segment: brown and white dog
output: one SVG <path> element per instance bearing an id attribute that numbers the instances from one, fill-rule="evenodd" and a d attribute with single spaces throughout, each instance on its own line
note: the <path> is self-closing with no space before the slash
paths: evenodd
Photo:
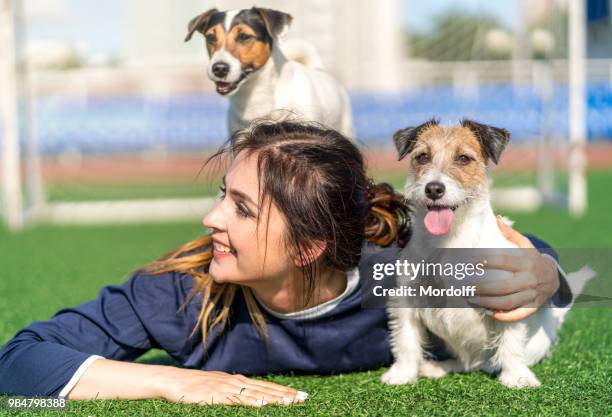
<path id="1" fill-rule="evenodd" d="M 400 130 L 393 137 L 400 159 L 409 159 L 409 170 L 404 192 L 413 207 L 413 232 L 408 248 L 426 255 L 442 248 L 511 248 L 516 247 L 502 235 L 490 203 L 487 167 L 489 162 L 497 163 L 509 139 L 509 134 L 506 130 L 466 120 L 456 127 L 442 127 L 434 119 L 421 125 Z M 500 372 L 499 381 L 506 386 L 515 388 L 539 386 L 540 382 L 529 368 L 547 355 L 556 338 L 556 332 L 570 306 L 562 308 L 541 308 L 534 314 L 523 320 L 513 323 L 497 322 L 481 308 L 389 308 L 391 336 L 391 345 L 395 360 L 392 366 L 382 377 L 383 383 L 394 384 L 415 383 L 418 376 L 439 377 L 449 372 L 462 372 L 476 370 Z M 426 329 L 442 339 L 454 359 L 443 362 L 424 360 L 422 344 L 426 341 Z M 589 269 L 565 275 L 575 298 L 593 274 Z M 508 280 L 514 278 L 510 272 L 490 270 L 491 274 L 500 273 L 501 279 Z"/>
<path id="2" fill-rule="evenodd" d="M 223 11 L 212 9 L 193 18 L 188 25 L 188 33 L 184 41 L 189 41 L 196 31 L 203 35 L 210 60 L 207 71 L 209 78 L 215 83 L 218 94 L 229 96 L 230 102 L 228 121 L 230 133 L 247 126 L 254 119 L 280 113 L 322 123 L 339 131 L 350 138 L 354 137 L 351 108 L 347 92 L 331 75 L 322 70 L 321 60 L 309 44 L 297 41 L 279 48 L 279 38 L 288 28 L 292 20 L 290 14 L 270 9 L 254 7 L 250 9 Z"/>

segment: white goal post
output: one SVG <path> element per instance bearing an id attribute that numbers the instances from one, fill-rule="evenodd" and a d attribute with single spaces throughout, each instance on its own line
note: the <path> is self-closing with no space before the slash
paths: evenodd
<path id="1" fill-rule="evenodd" d="M 586 169 L 586 161 L 585 152 L 587 132 L 586 117 L 586 62 L 586 7 L 585 0 L 569 0 L 569 96 L 570 140 L 568 206 L 570 213 L 575 216 L 580 216 L 584 214 L 587 204 Z"/>
<path id="2" fill-rule="evenodd" d="M 0 12 L 0 105 L 2 117 L 0 121 L 2 127 L 2 131 L 0 152 L 2 156 L 2 197 L 4 217 L 8 230 L 17 230 L 22 228 L 24 223 L 20 163 L 19 132 L 17 96 L 17 80 L 15 42 L 15 27 L 14 0 L 2 0 Z"/>

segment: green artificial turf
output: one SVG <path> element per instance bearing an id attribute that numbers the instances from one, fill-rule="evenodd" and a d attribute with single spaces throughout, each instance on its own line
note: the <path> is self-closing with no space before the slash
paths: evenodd
<path id="1" fill-rule="evenodd" d="M 422 380 L 411 386 L 385 386 L 378 381 L 383 370 L 322 377 L 282 375 L 268 376 L 270 380 L 309 392 L 311 397 L 304 404 L 289 407 L 266 406 L 258 410 L 225 406 L 205 407 L 167 403 L 160 400 L 136 401 L 73 401 L 68 410 L 12 414 L 6 409 L 0 409 L 0 415 L 95 416 L 165 416 L 318 415 L 396 415 L 436 416 L 441 415 L 530 415 L 578 415 L 595 416 L 612 415 L 612 347 L 611 310 L 602 308 L 577 308 L 572 311 L 560 332 L 560 343 L 554 348 L 552 357 L 532 368 L 543 384 L 539 389 L 509 390 L 487 375 L 480 373 L 448 376 L 439 380 Z M 6 342 L 21 328 L 36 320 L 45 320 L 62 307 L 79 304 L 94 297 L 102 286 L 121 282 L 129 277 L 130 271 L 201 233 L 203 226 L 195 222 L 152 225 L 77 227 L 37 226 L 18 234 L 10 234 L 0 228 L 0 318 L 0 344 Z M 549 208 L 530 214 L 505 213 L 515 220 L 517 229 L 533 233 L 557 247 L 612 248 L 612 228 L 609 216 L 612 199 L 608 193 L 612 185 L 612 172 L 592 172 L 589 177 L 589 211 L 582 219 L 572 219 L 562 210 Z M 173 363 L 163 351 L 151 351 L 138 360 L 147 363 Z M 401 178 L 385 179 L 399 185 Z M 608 279 L 604 272 L 600 278 Z"/>
<path id="2" fill-rule="evenodd" d="M 156 183 L 130 184 L 103 183 L 101 184 L 54 184 L 49 186 L 46 191 L 48 200 L 52 202 L 73 201 L 88 201 L 111 200 L 134 199 L 177 198 L 190 198 L 199 197 L 205 195 L 215 195 L 218 190 L 217 186 L 213 186 L 194 180 L 195 181 L 171 182 L 166 183 L 160 182 Z"/>

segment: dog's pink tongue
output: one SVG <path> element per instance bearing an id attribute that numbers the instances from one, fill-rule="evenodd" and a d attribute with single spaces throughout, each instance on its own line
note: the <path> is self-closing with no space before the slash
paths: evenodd
<path id="1" fill-rule="evenodd" d="M 449 233 L 453 217 L 453 211 L 449 208 L 433 208 L 429 210 L 424 219 L 424 223 L 427 230 L 433 235 L 443 235 Z"/>

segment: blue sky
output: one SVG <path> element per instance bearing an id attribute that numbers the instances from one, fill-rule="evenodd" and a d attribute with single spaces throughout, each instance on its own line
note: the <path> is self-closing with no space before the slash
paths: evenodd
<path id="1" fill-rule="evenodd" d="M 127 0 L 105 0 L 101 1 L 87 0 L 26 0 L 26 11 L 29 18 L 28 25 L 28 38 L 34 40 L 67 40 L 76 44 L 80 43 L 86 46 L 88 52 L 94 54 L 114 55 L 120 50 L 125 31 L 127 8 L 125 4 Z"/>
<path id="2" fill-rule="evenodd" d="M 61 39 L 82 45 L 91 55 L 115 55 L 121 51 L 122 40 L 125 36 L 125 30 L 127 9 L 126 4 L 129 0 L 26 0 L 26 8 L 29 17 L 28 34 L 31 40 L 50 39 L 54 40 Z M 454 7 L 476 12 L 488 12 L 497 16 L 508 27 L 513 28 L 516 20 L 518 0 L 403 0 L 402 5 L 402 21 L 411 28 L 421 31 L 430 29 L 433 17 L 446 9 Z"/>

